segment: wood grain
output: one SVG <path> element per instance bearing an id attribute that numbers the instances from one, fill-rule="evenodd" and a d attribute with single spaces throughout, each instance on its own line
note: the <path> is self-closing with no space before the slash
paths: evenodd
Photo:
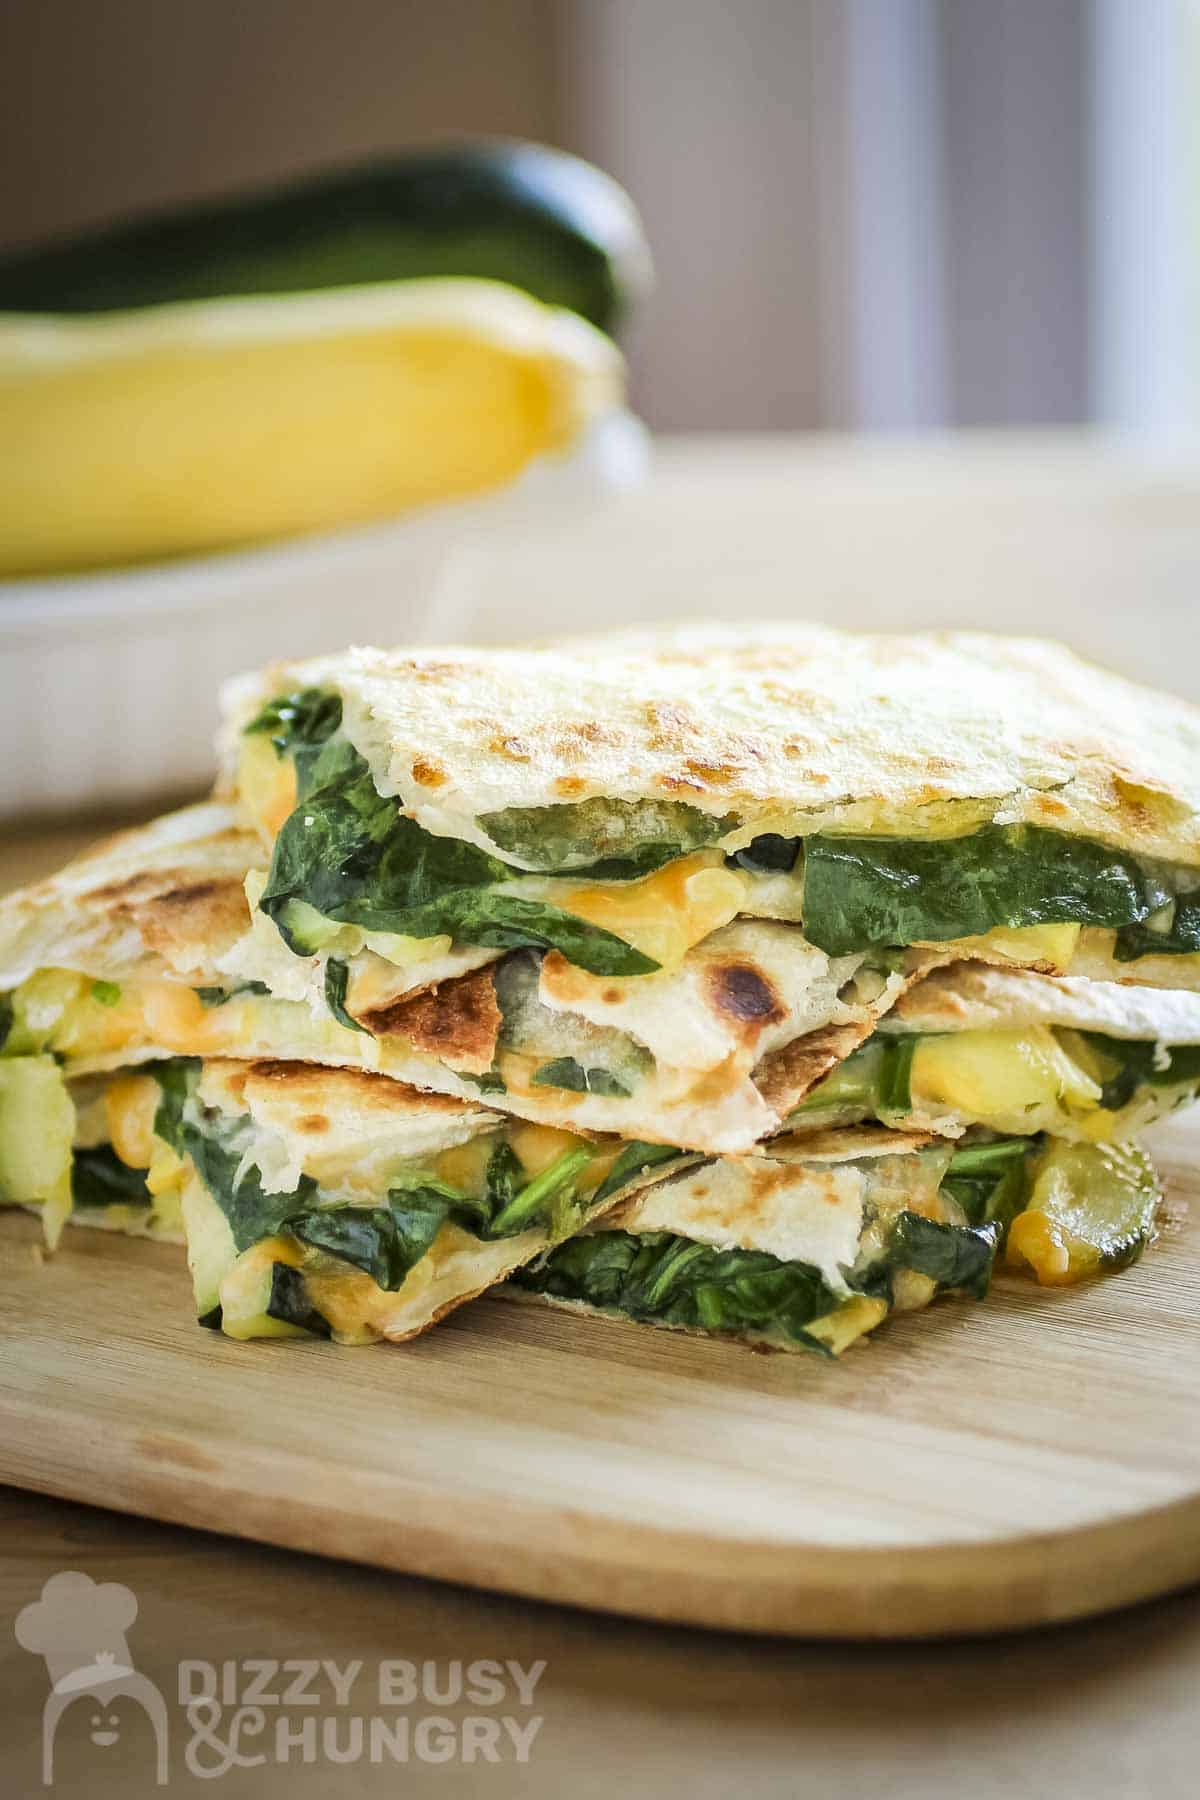
<path id="1" fill-rule="evenodd" d="M 38 1262 L 34 1221 L 10 1215 L 0 1225 L 0 1479 L 68 1498 L 472 1585 L 680 1622 L 814 1636 L 906 1636 L 1002 1629 L 1078 1616 L 1167 1590 L 1200 1577 L 1200 1358 L 1200 1233 L 1181 1218 L 1195 1176 L 1196 1135 L 1177 1126 L 1164 1139 L 1173 1221 L 1145 1262 L 1119 1279 L 1066 1293 L 1003 1280 L 983 1307 L 955 1300 L 896 1323 L 835 1366 L 489 1300 L 468 1308 L 411 1347 L 344 1351 L 322 1343 L 239 1345 L 194 1326 L 179 1252 L 76 1229 L 56 1258 Z"/>

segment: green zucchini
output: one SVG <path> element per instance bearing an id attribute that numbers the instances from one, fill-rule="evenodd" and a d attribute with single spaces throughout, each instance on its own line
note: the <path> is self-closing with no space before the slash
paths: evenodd
<path id="1" fill-rule="evenodd" d="M 0 258 L 0 312 L 94 313 L 223 296 L 284 293 L 407 279 L 458 276 L 494 279 L 523 289 L 546 303 L 571 309 L 610 334 L 649 282 L 650 260 L 640 221 L 630 199 L 612 179 L 578 158 L 542 146 L 516 142 L 487 142 L 442 148 L 301 177 L 294 182 L 149 215 Z"/>

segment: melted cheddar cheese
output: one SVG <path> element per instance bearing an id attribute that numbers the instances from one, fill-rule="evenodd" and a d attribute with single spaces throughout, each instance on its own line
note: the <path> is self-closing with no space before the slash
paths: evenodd
<path id="1" fill-rule="evenodd" d="M 680 858 L 650 876 L 619 884 L 593 884 L 568 890 L 559 901 L 564 909 L 615 934 L 667 969 L 677 968 L 690 948 L 735 918 L 740 911 L 749 881 L 744 874 L 725 868 L 721 852 L 709 850 Z"/>

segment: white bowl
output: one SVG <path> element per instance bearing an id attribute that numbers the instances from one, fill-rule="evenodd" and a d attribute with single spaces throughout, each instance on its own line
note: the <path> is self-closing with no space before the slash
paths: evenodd
<path id="1" fill-rule="evenodd" d="M 550 513 L 559 518 L 587 512 L 600 495 L 637 484 L 646 471 L 649 439 L 633 415 L 621 411 L 598 420 L 568 456 L 542 459 L 510 487 L 484 498 L 437 507 L 392 523 L 307 538 L 259 550 L 89 575 L 0 583 L 0 818 L 124 807 L 202 788 L 211 781 L 218 687 L 228 675 L 278 657 L 304 656 L 354 643 L 428 642 L 440 595 L 461 546 L 484 550 Z"/>

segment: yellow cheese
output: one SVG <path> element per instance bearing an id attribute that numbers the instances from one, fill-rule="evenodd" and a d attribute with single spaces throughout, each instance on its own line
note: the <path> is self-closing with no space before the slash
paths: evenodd
<path id="1" fill-rule="evenodd" d="M 110 1141 L 118 1157 L 128 1166 L 135 1169 L 149 1169 L 156 1150 L 162 1147 L 154 1137 L 154 1121 L 161 1095 L 158 1083 L 150 1075 L 130 1075 L 116 1078 L 104 1093 L 104 1107 Z"/>
<path id="2" fill-rule="evenodd" d="M 578 1148 L 585 1140 L 576 1134 L 541 1125 L 525 1122 L 516 1122 L 509 1130 L 508 1141 L 527 1175 L 531 1178 L 541 1173 L 566 1152 Z"/>
<path id="3" fill-rule="evenodd" d="M 301 1261 L 300 1246 L 291 1239 L 272 1237 L 262 1240 L 241 1254 L 219 1283 L 222 1329 L 227 1336 L 243 1340 L 262 1337 L 294 1337 L 307 1335 L 302 1327 L 271 1317 L 267 1312 L 272 1282 L 272 1267 L 276 1262 L 298 1267 Z"/>
<path id="4" fill-rule="evenodd" d="M 433 1162 L 433 1171 L 438 1178 L 468 1194 L 481 1192 L 485 1184 L 487 1164 L 496 1146 L 497 1138 L 490 1133 L 440 1152 Z"/>
<path id="5" fill-rule="evenodd" d="M 270 843 L 296 805 L 296 780 L 294 763 L 290 757 L 279 755 L 268 733 L 255 733 L 240 737 L 237 779 L 238 796 L 250 820 Z"/>
<path id="6" fill-rule="evenodd" d="M 93 982 L 86 977 L 74 976 L 74 996 L 64 1004 L 60 1016 L 47 1035 L 47 1043 L 58 1053 L 68 1056 L 100 1055 L 123 1049 L 140 1038 L 142 1021 L 140 1000 L 135 989 L 124 984 L 112 1005 L 97 998 Z M 62 971 L 44 971 L 33 977 L 21 990 L 23 999 L 26 991 L 47 977 L 62 977 Z M 23 1010 L 27 1019 L 35 1016 L 38 1008 L 25 1002 Z"/>
<path id="7" fill-rule="evenodd" d="M 720 851 L 704 851 L 676 860 L 650 876 L 622 884 L 594 884 L 569 890 L 561 902 L 564 909 L 616 934 L 667 969 L 678 967 L 690 947 L 731 921 L 738 915 L 748 886 L 746 876 L 724 867 Z"/>
<path id="8" fill-rule="evenodd" d="M 999 957 L 1020 966 L 1049 965 L 1058 970 L 1067 970 L 1077 947 L 1082 927 L 1076 924 L 1056 924 L 1021 928 L 998 927 L 984 934 L 951 941 L 947 947 L 959 950 L 963 956 Z"/>

